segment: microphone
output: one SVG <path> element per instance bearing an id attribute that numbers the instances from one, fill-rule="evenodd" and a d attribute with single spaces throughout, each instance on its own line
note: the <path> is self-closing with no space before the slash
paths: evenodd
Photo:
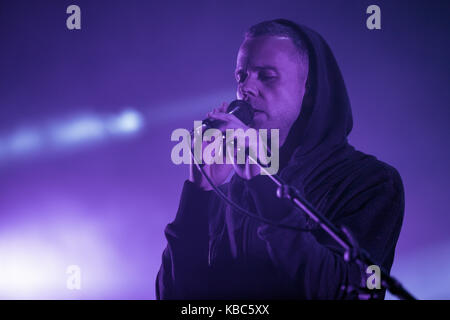
<path id="1" fill-rule="evenodd" d="M 254 114 L 254 110 L 251 105 L 247 102 L 243 100 L 233 100 L 229 105 L 227 109 L 227 114 L 233 114 L 246 125 L 249 125 L 253 120 Z M 203 119 L 201 127 L 202 131 L 212 128 L 216 128 L 223 124 L 223 121 L 215 119 Z M 191 135 L 197 130 L 201 128 L 197 126 L 191 133 Z"/>

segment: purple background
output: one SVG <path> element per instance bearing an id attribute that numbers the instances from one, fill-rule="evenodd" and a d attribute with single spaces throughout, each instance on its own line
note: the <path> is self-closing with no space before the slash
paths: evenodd
<path id="1" fill-rule="evenodd" d="M 361 150 L 373 154 L 397 168 L 403 178 L 406 195 L 406 212 L 392 273 L 419 298 L 450 298 L 450 215 L 447 206 L 450 191 L 448 110 L 450 8 L 449 1 L 224 1 L 97 1 L 87 0 L 23 1 L 1 0 L 0 8 L 0 298 L 119 299 L 153 299 L 155 279 L 165 242 L 163 229 L 174 218 L 182 185 L 187 176 L 188 167 L 172 165 L 170 133 L 177 128 L 192 128 L 193 120 L 203 119 L 205 113 L 222 102 L 234 100 L 234 72 L 235 57 L 245 28 L 264 19 L 284 17 L 307 25 L 321 33 L 333 50 L 345 78 L 353 108 L 354 128 L 349 141 Z M 131 130 L 117 133 L 98 131 L 96 126 L 121 114 L 126 110 L 132 112 Z M 74 3 L 81 7 L 82 30 L 69 32 L 66 27 L 66 7 Z M 381 7 L 382 30 L 369 31 L 366 27 L 366 7 L 376 3 Z M 82 134 L 79 140 L 59 140 L 61 129 L 81 119 L 92 119 L 74 134 Z M 66 269 L 70 264 L 81 267 L 81 290 L 68 290 Z"/>

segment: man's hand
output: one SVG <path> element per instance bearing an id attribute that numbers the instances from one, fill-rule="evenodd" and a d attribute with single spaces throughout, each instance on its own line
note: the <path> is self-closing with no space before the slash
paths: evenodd
<path id="1" fill-rule="evenodd" d="M 253 151 L 249 154 L 254 154 L 256 161 L 257 150 L 257 141 L 250 141 L 250 143 L 246 142 L 246 146 L 238 146 L 235 144 L 227 144 L 227 150 L 220 149 L 220 155 L 223 159 L 223 164 L 205 164 L 203 167 L 204 171 L 216 186 L 222 185 L 227 179 L 233 169 L 241 177 L 248 180 L 261 173 L 258 165 L 253 162 L 247 157 L 245 157 L 245 164 L 237 164 L 237 155 L 241 148 L 247 148 Z M 245 132 L 250 128 L 233 115 L 225 112 L 229 104 L 223 102 L 220 107 L 207 114 L 208 118 L 223 121 L 223 124 L 216 129 L 222 130 L 222 134 L 225 138 L 226 129 L 241 129 Z M 189 180 L 197 185 L 204 190 L 213 190 L 209 183 L 204 177 L 193 161 L 190 167 L 190 176 Z M 203 151 L 210 142 L 202 142 L 202 149 Z M 231 158 L 231 154 L 234 154 L 234 158 Z M 220 146 L 224 146 L 222 142 Z M 235 152 L 231 152 L 233 148 Z"/>
<path id="2" fill-rule="evenodd" d="M 238 164 L 237 157 L 237 153 L 242 152 L 241 148 L 246 148 L 248 153 L 251 155 L 254 154 L 254 160 L 257 161 L 258 144 L 257 146 L 258 140 L 257 138 L 256 141 L 245 141 L 245 145 L 231 144 L 227 144 L 227 151 L 226 155 L 228 158 L 229 163 L 232 163 L 233 168 L 236 173 L 242 178 L 248 180 L 260 174 L 260 167 L 247 156 L 245 158 L 245 164 Z M 250 128 L 233 115 L 227 113 L 219 112 L 210 114 L 211 118 L 223 121 L 224 125 L 220 128 L 224 133 L 226 129 L 241 129 L 245 132 Z M 230 158 L 233 153 L 234 157 Z"/>
<path id="3" fill-rule="evenodd" d="M 204 164 L 203 169 L 208 176 L 216 186 L 222 185 L 226 180 L 232 171 L 233 167 L 231 164 L 226 164 L 225 154 L 225 150 L 222 148 L 220 148 L 219 156 L 223 158 L 223 164 Z M 197 167 L 195 163 L 195 159 L 192 159 L 190 167 L 190 175 L 189 180 L 204 190 L 212 190 L 212 188 L 208 181 L 204 178 L 201 172 Z M 213 118 L 212 115 L 218 113 L 225 114 L 228 105 L 225 101 L 220 107 L 215 109 L 207 114 L 207 118 Z M 207 145 L 212 142 L 202 142 L 202 150 L 204 150 Z M 196 142 L 196 135 L 194 136 L 193 146 Z M 222 130 L 222 126 L 217 129 Z M 220 144 L 223 146 L 223 143 Z"/>

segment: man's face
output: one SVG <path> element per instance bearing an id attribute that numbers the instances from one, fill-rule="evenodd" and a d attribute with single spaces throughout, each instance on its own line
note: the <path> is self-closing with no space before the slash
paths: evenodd
<path id="1" fill-rule="evenodd" d="M 235 74 L 238 85 L 237 90 L 237 98 L 248 101 L 255 110 L 254 123 L 253 128 L 258 129 L 280 129 L 280 145 L 284 142 L 289 130 L 299 115 L 304 92 L 308 69 L 302 64 L 296 47 L 289 38 L 273 36 L 262 36 L 244 40 L 239 50 Z"/>

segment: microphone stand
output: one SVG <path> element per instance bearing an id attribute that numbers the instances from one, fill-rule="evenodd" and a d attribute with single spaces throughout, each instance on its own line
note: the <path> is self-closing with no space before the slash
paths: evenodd
<path id="1" fill-rule="evenodd" d="M 339 244 L 344 250 L 344 260 L 348 263 L 353 262 L 357 263 L 360 268 L 361 274 L 365 273 L 364 266 L 376 265 L 380 268 L 381 286 L 402 300 L 417 300 L 414 296 L 406 290 L 398 280 L 388 274 L 382 267 L 377 265 L 370 256 L 368 252 L 361 248 L 348 229 L 343 226 L 339 229 L 329 220 L 315 209 L 307 200 L 303 198 L 295 187 L 287 184 L 277 175 L 271 175 L 261 163 L 257 159 L 255 160 L 249 153 L 248 157 L 253 163 L 258 165 L 261 171 L 264 171 L 269 178 L 277 185 L 277 197 L 288 199 L 296 207 L 302 210 Z M 195 164 L 203 175 L 211 185 L 220 198 L 239 209 L 240 212 L 242 209 L 224 196 L 220 194 L 220 190 L 213 183 L 204 170 L 203 165 L 198 162 L 192 145 L 190 151 Z M 359 292 L 358 298 L 371 298 L 375 293 L 361 287 L 357 288 L 346 288 L 345 285 L 342 289 L 346 290 L 353 289 Z"/>
<path id="2" fill-rule="evenodd" d="M 339 229 L 329 220 L 315 209 L 307 200 L 303 198 L 295 187 L 287 184 L 277 175 L 270 175 L 262 164 L 250 156 L 249 157 L 252 161 L 260 167 L 277 186 L 277 197 L 282 198 L 289 199 L 294 206 L 302 210 L 326 232 L 345 250 L 343 259 L 347 262 L 356 262 L 361 269 L 362 274 L 364 271 L 364 266 L 376 265 L 368 253 L 368 252 L 358 246 L 357 241 L 353 238 L 348 229 L 344 227 Z M 390 275 L 380 266 L 381 286 L 389 291 L 400 299 L 405 300 L 416 300 L 416 298 L 403 287 L 400 282 Z M 367 296 L 368 290 L 360 288 L 356 288 L 360 293 L 363 292 L 359 297 Z"/>

